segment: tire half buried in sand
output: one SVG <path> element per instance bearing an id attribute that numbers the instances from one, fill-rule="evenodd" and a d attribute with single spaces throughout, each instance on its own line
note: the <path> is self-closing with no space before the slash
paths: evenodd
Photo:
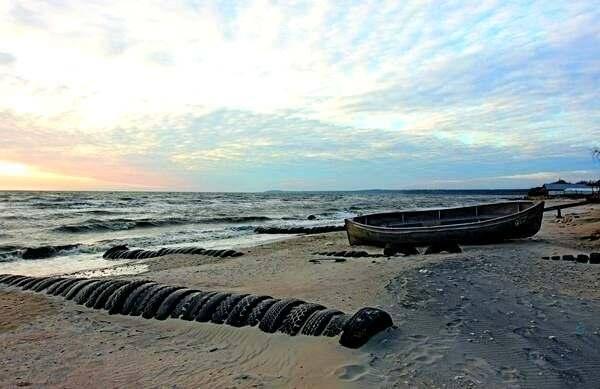
<path id="1" fill-rule="evenodd" d="M 165 299 L 172 293 L 180 289 L 183 289 L 183 287 L 172 286 L 168 286 L 165 288 L 160 290 L 156 293 L 154 295 L 148 302 L 144 308 L 142 313 L 142 317 L 149 319 L 154 317 L 158 309 Z"/>
<path id="2" fill-rule="evenodd" d="M 197 292 L 198 290 L 184 288 L 175 291 L 172 293 L 165 299 L 157 310 L 154 318 L 158 320 L 164 320 L 168 318 L 172 313 L 177 306 L 179 302 L 185 298 L 185 297 Z"/>
<path id="3" fill-rule="evenodd" d="M 287 299 L 283 299 L 272 305 L 260 321 L 259 328 L 263 331 L 268 333 L 272 333 L 276 332 L 279 327 L 284 320 L 287 315 L 294 307 L 304 303 L 304 301 L 298 299 L 292 298 Z"/>
<path id="4" fill-rule="evenodd" d="M 121 314 L 126 315 L 131 314 L 135 307 L 144 297 L 149 290 L 150 289 L 158 284 L 155 282 L 150 282 L 137 287 L 133 290 L 131 292 L 124 301 L 120 311 Z"/>
<path id="5" fill-rule="evenodd" d="M 248 325 L 248 320 L 249 316 L 254 308 L 261 302 L 268 299 L 273 299 L 269 296 L 261 296 L 249 295 L 241 300 L 233 309 L 228 317 L 226 321 L 227 324 L 236 327 L 242 327 Z"/>

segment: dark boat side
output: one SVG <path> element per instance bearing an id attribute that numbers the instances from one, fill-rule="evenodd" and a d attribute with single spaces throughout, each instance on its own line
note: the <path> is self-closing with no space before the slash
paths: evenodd
<path id="1" fill-rule="evenodd" d="M 463 244 L 480 244 L 498 242 L 503 240 L 525 238 L 535 235 L 540 230 L 544 208 L 544 202 L 522 201 L 507 202 L 461 207 L 381 213 L 360 216 L 344 221 L 350 245 L 370 245 L 383 247 L 388 244 L 418 246 L 452 243 Z"/>

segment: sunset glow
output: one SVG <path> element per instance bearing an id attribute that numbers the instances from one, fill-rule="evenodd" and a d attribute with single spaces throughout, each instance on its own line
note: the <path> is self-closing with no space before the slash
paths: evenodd
<path id="1" fill-rule="evenodd" d="M 11 177 L 28 176 L 28 167 L 24 164 L 8 162 L 4 161 L 0 161 L 0 176 L 7 176 Z"/>

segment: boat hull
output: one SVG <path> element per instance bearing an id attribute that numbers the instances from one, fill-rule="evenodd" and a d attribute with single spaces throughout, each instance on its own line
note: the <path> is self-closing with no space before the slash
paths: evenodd
<path id="1" fill-rule="evenodd" d="M 512 214 L 477 222 L 412 228 L 398 228 L 377 226 L 360 223 L 353 219 L 346 219 L 345 225 L 350 245 L 367 245 L 384 247 L 388 244 L 412 246 L 423 246 L 452 243 L 465 244 L 485 244 L 498 242 L 506 240 L 526 238 L 535 235 L 541 227 L 544 208 L 544 202 L 540 202 L 524 210 Z"/>

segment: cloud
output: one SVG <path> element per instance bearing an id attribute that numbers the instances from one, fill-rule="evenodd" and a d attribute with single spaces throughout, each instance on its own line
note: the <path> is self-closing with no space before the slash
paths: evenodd
<path id="1" fill-rule="evenodd" d="M 254 189 L 266 189 L 283 181 L 312 188 L 326 186 L 353 187 L 422 184 L 435 180 L 487 177 L 480 185 L 487 185 L 503 176 L 530 174 L 534 163 L 537 171 L 597 171 L 588 155 L 600 134 L 600 108 L 597 89 L 600 79 L 598 9 L 590 2 L 552 1 L 508 2 L 486 1 L 467 7 L 462 2 L 328 1 L 271 2 L 259 0 L 239 3 L 155 2 L 80 2 L 65 0 L 58 2 L 8 3 L 0 8 L 0 66 L 0 86 L 0 133 L 6 158 L 36 165 L 49 160 L 56 172 L 102 178 L 118 173 L 124 180 L 146 185 L 185 185 L 190 188 L 237 189 L 242 176 L 252 177 Z M 281 166 L 295 176 L 275 178 Z"/>
<path id="2" fill-rule="evenodd" d="M 0 52 L 0 65 L 6 65 L 14 63 L 16 60 L 16 59 L 12 54 L 8 53 Z"/>

